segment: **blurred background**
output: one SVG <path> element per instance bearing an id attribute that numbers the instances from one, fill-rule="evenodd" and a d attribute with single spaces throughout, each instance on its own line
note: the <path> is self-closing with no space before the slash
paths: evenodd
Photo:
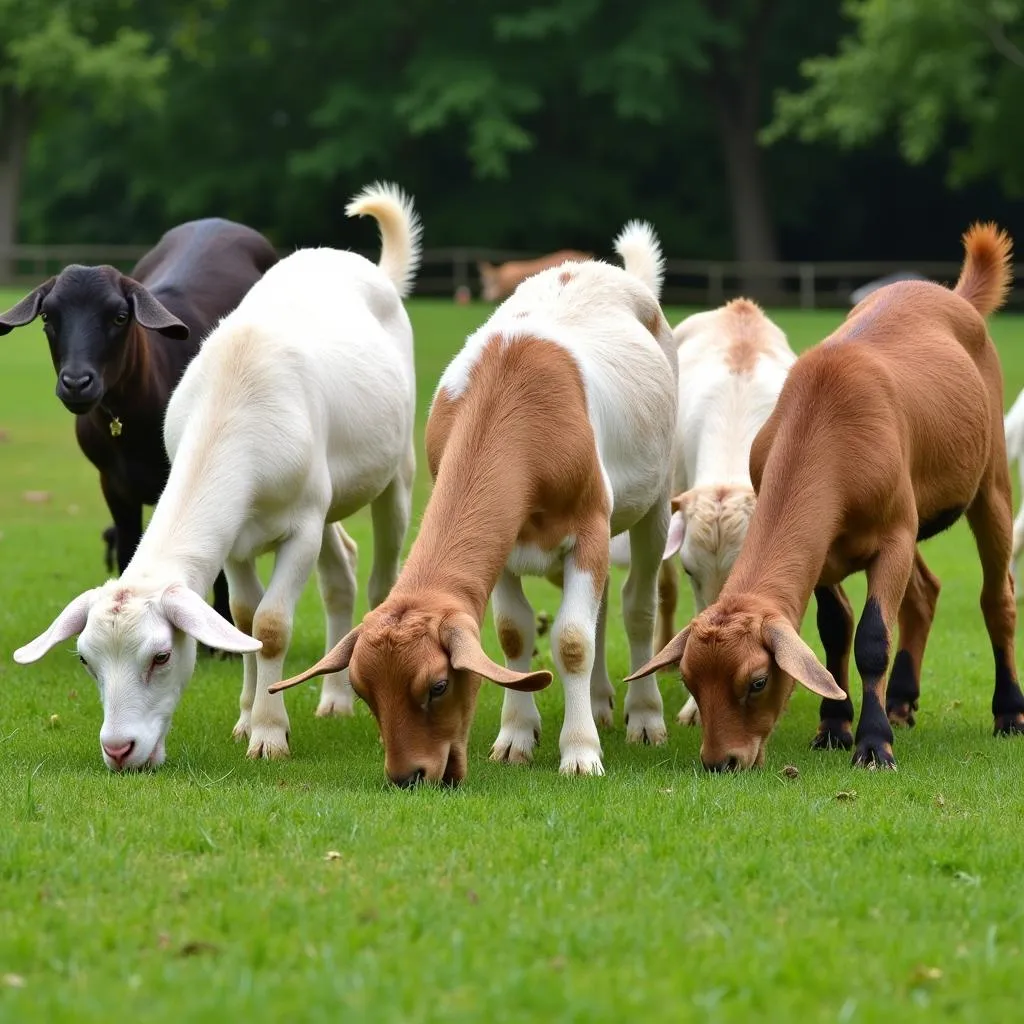
<path id="1" fill-rule="evenodd" d="M 960 262 L 959 236 L 972 219 L 995 218 L 1015 234 L 1024 170 L 1019 114 L 1024 78 L 1024 0 L 471 0 L 374 0 L 359 3 L 313 0 L 0 0 L 0 283 L 31 283 L 73 260 L 130 265 L 168 226 L 213 214 L 249 223 L 286 251 L 298 245 L 329 244 L 376 252 L 373 226 L 344 218 L 346 198 L 373 178 L 393 179 L 414 194 L 426 226 L 427 259 L 418 291 L 450 295 L 461 284 L 477 292 L 476 258 L 501 259 L 571 247 L 608 255 L 613 234 L 632 216 L 653 220 L 671 262 L 667 300 L 715 303 L 741 290 L 775 303 L 809 306 L 847 304 L 852 288 L 901 268 L 949 279 Z"/>

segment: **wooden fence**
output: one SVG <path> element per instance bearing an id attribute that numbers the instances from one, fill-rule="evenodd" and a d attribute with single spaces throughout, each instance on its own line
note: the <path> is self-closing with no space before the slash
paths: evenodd
<path id="1" fill-rule="evenodd" d="M 960 263 L 915 261 L 776 262 L 759 264 L 720 261 L 668 259 L 663 297 L 666 304 L 714 306 L 743 293 L 774 306 L 829 308 L 850 306 L 850 292 L 867 282 L 897 271 L 912 271 L 942 283 L 953 284 L 959 272 Z M 149 247 L 142 245 L 21 245 L 0 252 L 0 285 L 31 287 L 70 263 L 111 264 L 127 272 Z M 468 288 L 475 298 L 479 293 L 478 260 L 499 263 L 509 259 L 528 258 L 531 254 L 501 250 L 468 247 L 425 250 L 416 286 L 416 295 L 453 297 L 459 288 Z M 1024 305 L 1024 295 L 1015 284 L 1011 305 Z M 376 252 L 364 254 L 376 260 Z"/>

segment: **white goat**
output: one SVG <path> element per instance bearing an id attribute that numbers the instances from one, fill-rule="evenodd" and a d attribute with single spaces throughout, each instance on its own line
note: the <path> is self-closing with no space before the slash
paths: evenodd
<path id="1" fill-rule="evenodd" d="M 1008 458 L 1011 465 L 1016 461 L 1021 477 L 1022 506 L 1013 524 L 1013 542 L 1011 564 L 1011 574 L 1014 581 L 1015 592 L 1018 600 L 1022 597 L 1019 586 L 1018 564 L 1024 544 L 1024 390 L 1018 396 L 1004 419 L 1004 428 Z"/>
<path id="2" fill-rule="evenodd" d="M 737 298 L 720 308 L 689 316 L 673 331 L 678 344 L 679 398 L 674 489 L 680 492 L 672 501 L 673 511 L 664 558 L 669 559 L 678 551 L 694 593 L 696 615 L 717 599 L 743 543 L 755 500 L 749 469 L 750 451 L 754 438 L 774 408 L 788 372 L 796 358 L 783 333 L 752 301 Z M 678 715 L 680 724 L 699 724 L 699 713 L 692 696 Z"/>
<path id="3" fill-rule="evenodd" d="M 395 186 L 373 185 L 348 204 L 348 216 L 370 215 L 378 221 L 383 241 L 379 268 L 357 254 L 325 248 L 300 250 L 275 265 L 211 333 L 171 398 L 164 427 L 172 472 L 136 553 L 120 579 L 80 595 L 69 604 L 44 634 L 14 653 L 18 663 L 34 662 L 55 645 L 78 633 L 78 654 L 98 684 L 105 715 L 100 737 L 105 763 L 114 770 L 162 763 L 172 714 L 193 671 L 197 640 L 214 648 L 244 653 L 244 679 L 235 738 L 249 737 L 249 757 L 287 757 L 289 724 L 282 697 L 268 693 L 269 684 L 280 680 L 297 600 L 316 564 L 327 621 L 328 650 L 351 629 L 356 587 L 352 544 L 334 524 L 370 503 L 374 534 L 374 562 L 368 591 L 372 606 L 383 600 L 395 578 L 409 517 L 414 469 L 413 427 L 415 396 L 412 329 L 401 300 L 409 291 L 420 258 L 420 225 L 410 200 Z M 325 678 L 318 714 L 350 713 L 353 697 L 344 673 Z M 235 629 L 202 599 L 223 564 L 228 579 Z M 266 591 L 256 573 L 255 558 L 274 550 L 275 565 Z"/>

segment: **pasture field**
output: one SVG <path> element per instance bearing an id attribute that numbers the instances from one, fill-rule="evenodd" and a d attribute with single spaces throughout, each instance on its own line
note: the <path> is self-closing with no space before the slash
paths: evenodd
<path id="1" fill-rule="evenodd" d="M 782 1021 L 1007 1020 L 1019 1018 L 1024 954 L 1024 742 L 991 737 L 992 658 L 978 608 L 980 574 L 971 536 L 963 522 L 924 546 L 925 557 L 945 584 L 925 666 L 917 729 L 896 735 L 897 774 L 854 771 L 847 753 L 811 751 L 818 700 L 800 689 L 772 742 L 764 771 L 713 777 L 699 769 L 699 733 L 674 725 L 683 697 L 678 679 L 662 676 L 670 741 L 661 749 L 625 745 L 619 688 L 615 727 L 604 735 L 605 778 L 562 778 L 557 773 L 562 697 L 558 682 L 539 696 L 545 732 L 532 768 L 492 764 L 486 756 L 498 725 L 501 690 L 484 683 L 471 745 L 468 781 L 457 791 L 399 791 L 386 784 L 375 725 L 364 706 L 349 720 L 315 719 L 318 684 L 288 692 L 293 759 L 253 764 L 232 741 L 241 664 L 201 657 L 168 739 L 168 762 L 158 773 L 114 776 L 102 764 L 98 743 L 101 712 L 95 688 L 67 644 L 33 667 L 14 666 L 11 651 L 43 629 L 69 598 L 104 579 L 100 532 L 109 523 L 94 473 L 74 443 L 72 421 L 53 395 L 53 375 L 41 331 L 31 327 L 4 338 L 0 384 L 0 1021 L 313 1021 L 608 1020 Z M 442 366 L 489 309 L 415 301 L 421 425 Z M 289 670 L 320 656 L 324 625 L 312 580 L 299 608 Z M 1004 358 L 1007 408 L 1024 381 L 1024 319 L 1004 316 L 992 324 Z M 799 349 L 823 337 L 842 314 L 781 312 L 776 317 Z M 615 592 L 608 637 L 612 679 L 627 674 L 627 649 Z M 372 547 L 368 514 L 346 524 L 360 544 L 361 616 Z M 556 611 L 557 592 L 541 580 L 527 586 L 537 610 Z M 416 508 L 429 494 L 422 454 Z M 856 577 L 849 590 L 859 614 L 864 582 Z M 489 619 L 484 645 L 500 654 Z M 25 501 L 28 491 L 49 492 L 45 503 Z M 540 661 L 550 666 L 547 638 L 540 639 Z M 804 630 L 817 651 L 811 612 Z"/>

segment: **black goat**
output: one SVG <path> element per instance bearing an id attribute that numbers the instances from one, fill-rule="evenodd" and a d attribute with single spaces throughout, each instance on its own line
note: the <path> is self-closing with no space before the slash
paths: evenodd
<path id="1" fill-rule="evenodd" d="M 0 318 L 0 336 L 41 316 L 57 376 L 56 395 L 76 417 L 76 436 L 82 450 L 99 471 L 102 490 L 115 524 L 104 532 L 109 569 L 114 548 L 118 571 L 123 573 L 141 538 L 143 506 L 157 503 L 170 469 L 163 438 L 163 422 L 168 399 L 209 330 L 238 304 L 255 282 L 278 260 L 270 241 L 250 228 L 222 219 L 213 218 L 188 222 L 169 230 L 126 276 L 111 266 L 89 267 L 73 265 L 43 283 Z M 214 583 L 214 606 L 230 622 L 226 580 L 222 572 Z"/>

